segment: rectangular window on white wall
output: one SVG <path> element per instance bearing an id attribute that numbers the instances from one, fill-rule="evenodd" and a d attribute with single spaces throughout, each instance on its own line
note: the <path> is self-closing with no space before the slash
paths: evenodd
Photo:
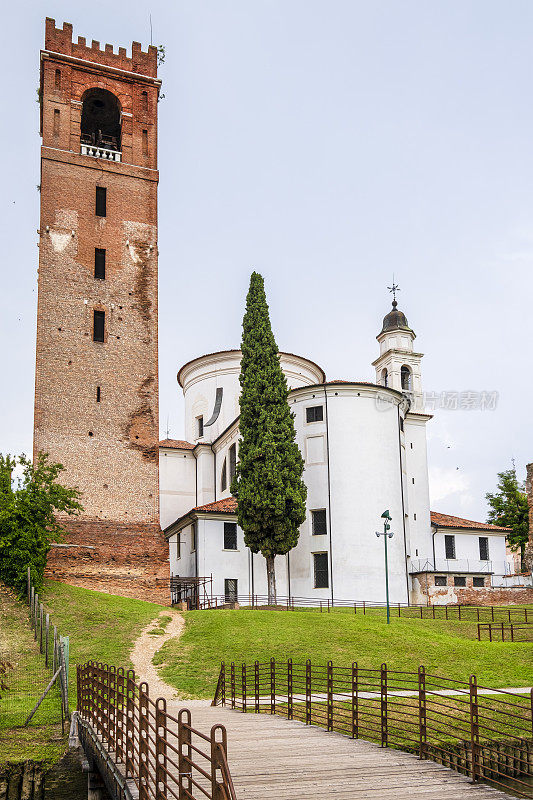
<path id="1" fill-rule="evenodd" d="M 191 527 L 191 552 L 195 552 L 197 548 L 197 523 L 193 523 Z"/>
<path id="2" fill-rule="evenodd" d="M 479 556 L 480 560 L 489 561 L 489 541 L 488 537 L 479 537 Z"/>
<path id="3" fill-rule="evenodd" d="M 202 438 L 204 434 L 204 421 L 203 416 L 200 416 L 196 418 L 197 426 L 197 436 L 198 438 Z"/>
<path id="4" fill-rule="evenodd" d="M 237 454 L 236 448 L 236 444 L 232 444 L 229 449 L 228 453 L 229 463 L 229 481 L 230 485 L 234 477 L 236 472 Z"/>
<path id="5" fill-rule="evenodd" d="M 327 534 L 327 526 L 326 509 L 320 509 L 311 511 L 312 523 L 312 535 L 323 535 Z"/>
<path id="6" fill-rule="evenodd" d="M 179 532 L 176 537 L 176 559 L 180 559 L 181 557 L 181 532 Z"/>
<path id="7" fill-rule="evenodd" d="M 314 588 L 329 588 L 328 556 L 329 553 L 325 552 L 313 554 L 314 566 Z"/>
<path id="8" fill-rule="evenodd" d="M 306 422 L 311 423 L 321 421 L 323 421 L 323 406 L 319 405 L 306 408 Z"/>
<path id="9" fill-rule="evenodd" d="M 224 550 L 237 550 L 237 524 L 225 522 L 224 525 Z"/>
<path id="10" fill-rule="evenodd" d="M 455 535 L 445 535 L 445 555 L 446 559 L 456 559 L 455 540 Z"/>
<path id="11" fill-rule="evenodd" d="M 238 596 L 238 580 L 233 578 L 227 578 L 224 580 L 225 594 L 225 602 L 230 603 L 237 602 Z"/>

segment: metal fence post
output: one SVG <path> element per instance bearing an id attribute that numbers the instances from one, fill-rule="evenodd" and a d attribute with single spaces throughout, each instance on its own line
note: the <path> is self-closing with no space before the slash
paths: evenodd
<path id="1" fill-rule="evenodd" d="M 388 747 L 387 711 L 387 664 L 383 663 L 381 666 L 380 678 L 381 700 L 380 706 L 381 714 L 381 747 Z"/>
<path id="2" fill-rule="evenodd" d="M 271 657 L 270 662 L 270 684 L 271 706 L 270 713 L 275 715 L 276 707 L 276 693 L 275 680 L 276 676 L 275 669 L 275 659 Z"/>
<path id="3" fill-rule="evenodd" d="M 260 713 L 259 698 L 259 662 L 256 660 L 254 663 L 254 685 L 255 707 L 255 713 Z"/>
<path id="4" fill-rule="evenodd" d="M 420 665 L 418 669 L 418 694 L 419 716 L 419 758 L 422 759 L 426 756 L 427 729 L 426 695 L 425 671 L 425 667 Z"/>
<path id="5" fill-rule="evenodd" d="M 149 740 L 148 742 L 149 730 L 148 709 L 149 701 L 148 696 L 149 688 L 147 682 L 142 682 L 139 686 L 139 800 L 149 800 L 150 796 L 149 787 Z"/>
<path id="6" fill-rule="evenodd" d="M 166 800 L 167 796 L 167 778 L 166 774 L 167 764 L 167 738 L 166 715 L 166 700 L 163 698 L 158 698 L 156 702 L 155 723 L 155 743 L 156 763 L 155 786 L 155 800 Z"/>
<path id="7" fill-rule="evenodd" d="M 49 613 L 46 613 L 45 620 L 45 667 L 49 667 L 49 638 L 50 622 L 50 618 Z"/>
<path id="8" fill-rule="evenodd" d="M 287 666 L 287 682 L 288 704 L 288 719 L 293 719 L 293 680 L 292 663 L 292 659 L 288 659 Z"/>
<path id="9" fill-rule="evenodd" d="M 351 705 L 352 727 L 352 738 L 358 738 L 358 667 L 357 662 L 352 662 L 352 701 Z"/>
<path id="10" fill-rule="evenodd" d="M 211 729 L 211 794 L 212 800 L 224 800 L 229 797 L 226 791 L 226 782 L 220 783 L 217 778 L 217 770 L 224 774 L 224 762 L 227 761 L 227 736 L 225 727 L 222 725 L 214 725 Z M 221 733 L 221 741 L 217 741 L 217 732 Z"/>
<path id="11" fill-rule="evenodd" d="M 126 716 L 125 707 L 125 677 L 124 668 L 118 668 L 116 678 L 117 686 L 116 690 L 117 694 L 117 716 L 116 751 L 118 760 L 123 762 L 125 757 L 124 743 L 125 725 Z"/>
<path id="12" fill-rule="evenodd" d="M 191 745 L 191 712 L 187 709 L 183 709 L 179 711 L 178 720 L 178 745 L 179 755 L 178 759 L 179 771 L 179 800 L 187 800 L 187 798 L 192 797 L 192 773 L 191 758 L 192 754 Z"/>
<path id="13" fill-rule="evenodd" d="M 133 777 L 135 765 L 134 732 L 135 698 L 135 674 L 133 670 L 128 670 L 126 678 L 126 736 L 125 740 L 126 752 L 126 777 Z"/>
<path id="14" fill-rule="evenodd" d="M 226 677 L 225 662 L 221 662 L 221 703 L 224 707 L 226 703 Z"/>
<path id="15" fill-rule="evenodd" d="M 37 641 L 37 612 L 39 600 L 39 596 L 37 592 L 34 595 L 34 601 L 32 611 L 33 618 L 34 634 L 34 640 Z"/>
<path id="16" fill-rule="evenodd" d="M 236 704 L 235 678 L 235 663 L 231 661 L 231 708 L 234 709 Z"/>
<path id="17" fill-rule="evenodd" d="M 328 661 L 327 666 L 327 730 L 332 732 L 333 728 L 333 668 L 332 661 Z"/>
<path id="18" fill-rule="evenodd" d="M 311 662 L 308 658 L 306 661 L 306 677 L 305 681 L 306 701 L 306 724 L 311 724 Z"/>
<path id="19" fill-rule="evenodd" d="M 28 605 L 30 605 L 31 599 L 31 570 L 29 566 L 27 569 L 27 599 Z"/>
<path id="20" fill-rule="evenodd" d="M 477 782 L 479 775 L 479 731 L 478 708 L 477 680 L 475 675 L 471 675 L 469 682 L 469 696 L 470 718 L 471 740 L 471 777 L 473 782 Z"/>
<path id="21" fill-rule="evenodd" d="M 243 662 L 241 672 L 241 685 L 242 705 L 242 709 L 243 713 L 246 713 L 247 707 L 247 671 L 246 664 Z"/>

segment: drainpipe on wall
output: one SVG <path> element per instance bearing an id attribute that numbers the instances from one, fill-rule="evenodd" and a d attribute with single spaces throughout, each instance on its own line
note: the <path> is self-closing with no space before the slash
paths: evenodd
<path id="1" fill-rule="evenodd" d="M 326 441 L 327 463 L 327 474 L 328 496 L 328 510 L 329 532 L 329 555 L 330 567 L 331 589 L 331 595 L 332 607 L 334 602 L 333 560 L 332 550 L 331 501 L 330 461 L 329 438 L 329 418 L 328 411 L 327 388 L 324 384 L 325 411 L 326 413 Z"/>

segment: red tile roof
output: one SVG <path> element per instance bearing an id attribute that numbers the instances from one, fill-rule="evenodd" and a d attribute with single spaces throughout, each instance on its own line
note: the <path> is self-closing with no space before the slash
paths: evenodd
<path id="1" fill-rule="evenodd" d="M 159 445 L 160 448 L 177 449 L 188 450 L 192 450 L 195 448 L 195 444 L 183 440 L 167 439 L 160 440 Z"/>
<path id="2" fill-rule="evenodd" d="M 194 508 L 190 513 L 194 512 L 205 513 L 213 512 L 224 513 L 236 513 L 237 509 L 237 500 L 233 497 L 229 497 L 224 499 L 201 506 Z"/>
<path id="3" fill-rule="evenodd" d="M 511 528 L 503 527 L 487 523 L 478 522 L 450 515 L 443 514 L 436 512 L 430 512 L 431 520 L 432 524 L 438 527 L 458 528 L 484 530 L 491 530 L 503 532 L 508 532 L 512 530 Z"/>

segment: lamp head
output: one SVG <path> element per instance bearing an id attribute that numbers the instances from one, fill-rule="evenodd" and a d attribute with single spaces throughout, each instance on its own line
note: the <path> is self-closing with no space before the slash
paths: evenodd
<path id="1" fill-rule="evenodd" d="M 390 515 L 390 514 L 389 510 L 385 510 L 380 517 L 390 521 L 392 520 L 392 518 Z"/>

